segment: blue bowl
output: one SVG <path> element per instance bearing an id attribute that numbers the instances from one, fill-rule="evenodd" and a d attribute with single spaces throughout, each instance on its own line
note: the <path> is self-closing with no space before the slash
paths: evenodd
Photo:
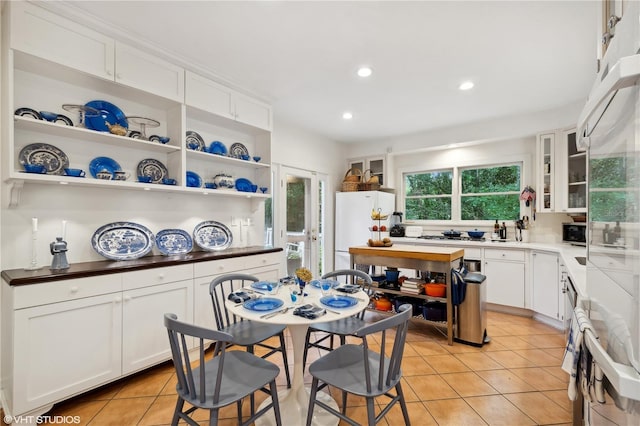
<path id="1" fill-rule="evenodd" d="M 255 162 L 259 162 L 261 159 L 261 157 L 259 156 L 254 156 L 253 159 Z"/>
<path id="2" fill-rule="evenodd" d="M 176 179 L 170 178 L 163 178 L 162 181 L 163 184 L 168 185 L 176 185 L 177 183 Z"/>
<path id="3" fill-rule="evenodd" d="M 476 229 L 472 231 L 467 231 L 468 236 L 471 238 L 476 238 L 478 239 L 483 237 L 484 233 L 484 231 L 480 231 Z"/>
<path id="4" fill-rule="evenodd" d="M 217 189 L 217 185 L 215 183 L 211 182 L 206 182 L 205 185 L 206 188 L 209 189 Z"/>
<path id="5" fill-rule="evenodd" d="M 153 178 L 150 176 L 138 176 L 138 181 L 142 183 L 151 183 Z"/>
<path id="6" fill-rule="evenodd" d="M 246 154 L 241 154 L 240 156 L 242 160 L 249 160 L 250 158 L 250 156 Z"/>
<path id="7" fill-rule="evenodd" d="M 68 176 L 77 177 L 85 177 L 85 171 L 81 169 L 69 168 L 65 168 L 64 170 L 66 175 Z"/>
<path id="8" fill-rule="evenodd" d="M 45 174 L 47 171 L 47 167 L 41 164 L 23 164 L 24 168 L 26 172 L 31 173 Z"/>

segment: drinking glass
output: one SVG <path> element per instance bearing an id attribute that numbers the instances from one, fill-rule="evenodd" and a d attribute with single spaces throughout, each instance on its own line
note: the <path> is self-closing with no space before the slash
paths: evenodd
<path id="1" fill-rule="evenodd" d="M 290 294 L 291 300 L 294 305 L 301 305 L 303 302 L 304 296 L 304 292 L 296 285 L 292 285 L 294 286 L 290 286 Z"/>
<path id="2" fill-rule="evenodd" d="M 331 282 L 327 280 L 323 280 L 320 285 L 323 296 L 327 296 L 331 294 L 332 287 L 332 283 Z"/>

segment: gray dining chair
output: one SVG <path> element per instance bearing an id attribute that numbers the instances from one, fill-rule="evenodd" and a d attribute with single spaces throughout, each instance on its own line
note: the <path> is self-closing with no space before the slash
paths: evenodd
<path id="1" fill-rule="evenodd" d="M 181 420 L 195 426 L 199 424 L 191 418 L 190 414 L 198 408 L 210 410 L 209 425 L 218 425 L 220 408 L 235 403 L 237 407 L 238 425 L 245 426 L 253 423 L 258 418 L 272 409 L 277 425 L 281 425 L 281 420 L 276 382 L 275 380 L 280 370 L 275 364 L 244 351 L 226 351 L 228 343 L 233 341 L 233 335 L 179 321 L 174 313 L 165 313 L 164 324 L 167 329 L 173 361 L 178 381 L 176 388 L 178 396 L 172 420 L 174 426 Z M 255 407 L 251 407 L 251 417 L 242 423 L 242 401 L 246 396 L 255 394 L 259 390 L 271 395 L 271 402 L 254 414 Z M 192 350 L 193 358 L 190 354 L 189 343 L 195 337 L 197 353 Z M 206 351 L 212 341 L 216 342 L 211 355 Z M 192 406 L 184 411 L 185 401 Z"/>
<path id="2" fill-rule="evenodd" d="M 282 354 L 287 387 L 291 388 L 291 382 L 284 336 L 285 325 L 263 323 L 248 320 L 227 311 L 225 303 L 230 293 L 245 288 L 250 288 L 251 284 L 260 281 L 257 277 L 247 274 L 233 273 L 219 276 L 211 281 L 209 290 L 212 301 L 215 321 L 218 331 L 226 332 L 233 336 L 232 344 L 246 347 L 249 353 L 255 353 L 255 347 L 261 347 L 267 350 L 261 357 L 266 358 L 278 353 Z M 264 341 L 276 336 L 279 340 L 279 346 L 272 345 Z"/>
<path id="3" fill-rule="evenodd" d="M 313 376 L 306 426 L 312 425 L 314 406 L 319 406 L 352 425 L 357 426 L 361 424 L 346 416 L 346 405 L 348 393 L 366 398 L 367 416 L 367 425 L 373 426 L 385 416 L 396 402 L 400 403 L 405 425 L 410 426 L 410 421 L 401 383 L 402 372 L 401 367 L 403 352 L 413 307 L 409 303 L 399 307 L 398 313 L 377 322 L 365 326 L 355 331 L 354 335 L 362 338 L 362 344 L 345 344 L 312 363 L 309 367 L 309 373 Z M 316 398 L 317 392 L 327 386 L 331 386 L 342 391 L 342 411 L 338 411 Z M 376 417 L 375 413 L 375 398 L 382 395 L 392 398 Z M 376 334 L 374 344 L 380 343 L 380 353 L 369 350 L 369 336 Z M 391 346 L 391 350 L 387 351 L 387 345 Z M 395 387 L 395 395 L 390 393 Z M 384 355 L 390 353 L 389 357 Z"/>
<path id="4" fill-rule="evenodd" d="M 325 351 L 332 351 L 334 348 L 334 338 L 338 337 L 342 346 L 346 343 L 346 337 L 352 334 L 357 330 L 366 324 L 364 318 L 366 309 L 353 316 L 334 321 L 311 324 L 308 329 L 305 341 L 305 347 L 303 357 L 303 369 L 306 364 L 309 349 L 314 347 Z M 371 292 L 372 278 L 367 273 L 353 269 L 344 269 L 327 273 L 322 276 L 323 279 L 334 279 L 343 284 L 359 284 L 369 298 Z M 329 340 L 328 347 L 327 345 L 326 340 Z"/>

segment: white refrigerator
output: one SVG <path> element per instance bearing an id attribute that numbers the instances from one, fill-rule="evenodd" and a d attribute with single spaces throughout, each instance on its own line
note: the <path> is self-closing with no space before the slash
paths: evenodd
<path id="1" fill-rule="evenodd" d="M 355 192 L 336 192 L 335 214 L 335 255 L 334 266 L 335 270 L 350 268 L 350 262 L 349 247 L 365 245 L 372 234 L 369 228 L 375 223 L 371 218 L 371 211 L 380 209 L 381 213 L 390 215 L 381 224 L 389 227 L 389 219 L 395 208 L 395 195 L 390 193 L 377 191 L 359 191 Z"/>

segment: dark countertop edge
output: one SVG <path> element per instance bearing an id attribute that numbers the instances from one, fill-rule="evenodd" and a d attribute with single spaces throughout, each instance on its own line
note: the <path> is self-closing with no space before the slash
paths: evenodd
<path id="1" fill-rule="evenodd" d="M 109 260 L 74 263 L 66 270 L 52 271 L 48 265 L 33 271 L 22 269 L 5 270 L 1 272 L 1 278 L 11 286 L 24 285 L 111 274 L 162 267 L 224 259 L 253 255 L 265 254 L 283 251 L 280 247 L 271 247 L 256 246 L 243 248 L 233 248 L 221 251 L 205 251 L 189 253 L 185 255 L 167 256 L 160 255 L 146 256 L 139 259 L 119 261 Z"/>

